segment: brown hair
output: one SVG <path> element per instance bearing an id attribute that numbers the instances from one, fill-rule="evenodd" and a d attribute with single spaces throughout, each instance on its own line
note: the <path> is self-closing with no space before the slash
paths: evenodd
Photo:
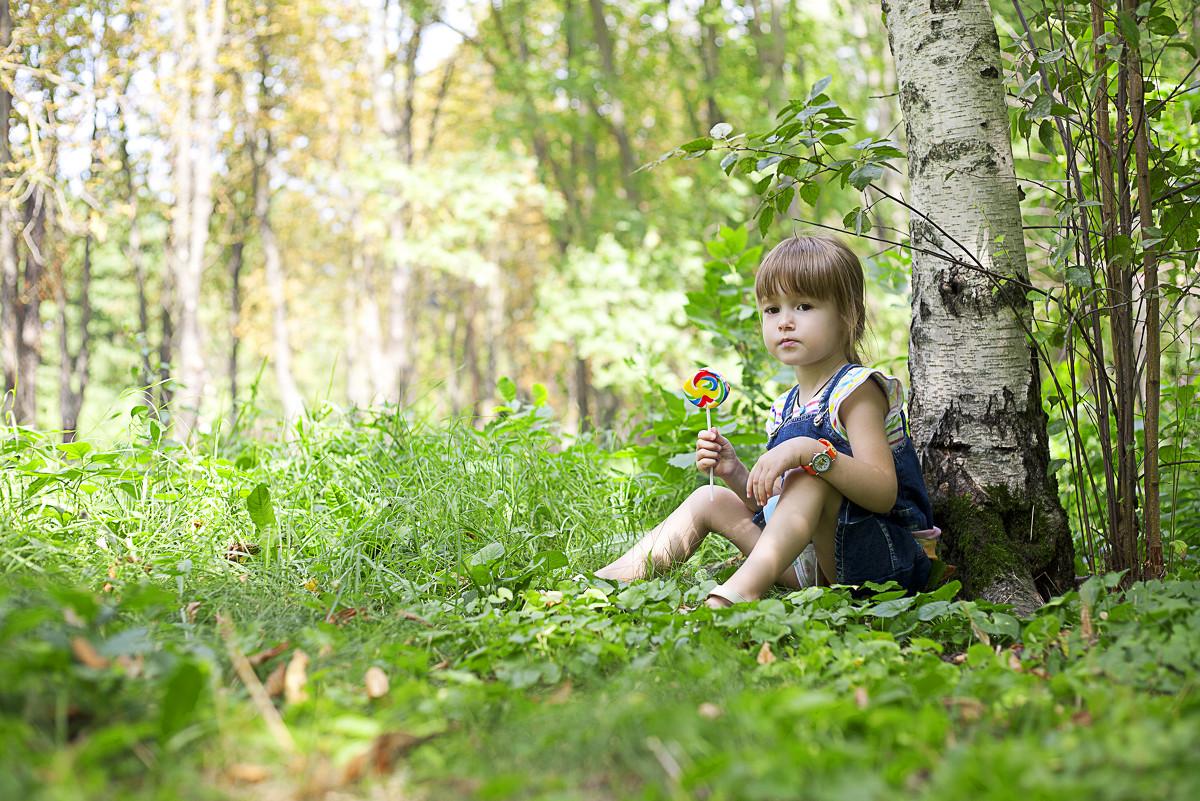
<path id="1" fill-rule="evenodd" d="M 759 266 L 755 281 L 755 296 L 761 310 L 765 300 L 790 295 L 833 301 L 843 324 L 845 357 L 851 363 L 862 363 L 859 346 L 866 329 L 863 268 L 857 256 L 840 240 L 832 236 L 822 234 L 791 237 L 774 247 Z"/>

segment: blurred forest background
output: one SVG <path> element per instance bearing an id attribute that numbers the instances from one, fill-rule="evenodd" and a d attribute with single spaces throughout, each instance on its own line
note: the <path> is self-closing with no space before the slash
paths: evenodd
<path id="1" fill-rule="evenodd" d="M 56 3 L 1 1 L 0 130 L 4 412 L 22 425 L 102 437 L 104 419 L 144 399 L 174 423 L 177 437 L 219 430 L 247 404 L 285 421 L 328 401 L 342 406 L 402 402 L 438 416 L 491 409 L 502 375 L 524 388 L 541 381 L 567 428 L 612 427 L 643 405 L 645 387 L 710 363 L 736 377 L 744 361 L 708 326 L 689 320 L 686 293 L 704 287 L 706 247 L 721 227 L 751 227 L 750 248 L 757 244 L 758 171 L 722 175 L 715 159 L 661 160 L 652 172 L 638 168 L 724 122 L 740 131 L 769 130 L 785 104 L 825 76 L 848 119 L 845 141 L 892 139 L 904 151 L 894 71 L 880 8 L 845 1 L 467 2 L 178 0 L 163 5 L 127 0 Z M 996 4 L 992 8 L 1008 61 L 1015 148 L 1035 281 L 1073 288 L 1063 257 L 1079 245 L 1061 225 L 1063 161 L 1053 134 L 1066 113 L 1034 84 L 1077 54 L 1054 49 L 1058 11 Z M 1196 145 L 1195 4 L 1143 4 L 1139 23 L 1156 40 L 1153 71 L 1163 99 L 1151 111 L 1163 163 L 1186 165 Z M 876 358 L 905 376 L 908 264 L 902 250 L 861 238 L 856 245 L 869 271 Z M 906 209 L 880 200 L 876 187 L 902 195 L 904 175 L 884 169 L 865 191 L 832 182 L 788 215 L 840 228 L 847 209 L 869 208 L 869 233 L 894 242 L 906 236 Z M 1165 318 L 1169 360 L 1185 365 L 1191 357 L 1189 289 Z M 1027 16 L 1035 20 L 1043 63 L 1024 58 Z M 1190 287 L 1185 267 L 1194 252 L 1173 264 L 1167 284 Z M 1193 202 L 1181 172 L 1170 202 Z M 1109 9 L 1110 36 L 1135 34 Z M 1047 306 L 1055 334 L 1071 322 Z M 1086 20 L 1086 3 L 1060 12 Z"/>
<path id="2" fill-rule="evenodd" d="M 859 120 L 860 135 L 902 136 L 887 38 L 878 8 L 847 2 L 459 2 L 219 1 L 23 3 L 4 1 L 3 163 L 4 361 L 8 409 L 23 425 L 93 434 L 108 414 L 132 406 L 139 386 L 185 430 L 213 431 L 248 400 L 289 420 L 313 404 L 409 403 L 438 414 L 491 407 L 498 377 L 547 384 L 551 402 L 573 429 L 585 420 L 609 427 L 639 400 L 647 376 L 667 381 L 709 361 L 737 375 L 737 359 L 714 348 L 685 318 L 685 294 L 703 279 L 704 244 L 721 225 L 741 227 L 755 212 L 754 176 L 723 177 L 714 161 L 673 162 L 648 173 L 638 167 L 727 120 L 741 129 L 767 128 L 785 101 L 831 73 L 839 102 Z M 876 304 L 881 356 L 904 356 L 906 299 L 883 293 Z M 860 193 L 849 187 L 822 195 L 814 217 L 836 225 Z M 880 212 L 876 225 L 904 228 L 903 208 Z"/>

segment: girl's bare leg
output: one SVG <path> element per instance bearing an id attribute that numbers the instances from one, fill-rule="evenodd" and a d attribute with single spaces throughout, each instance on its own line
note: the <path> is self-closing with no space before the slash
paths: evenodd
<path id="1" fill-rule="evenodd" d="M 731 490 L 717 486 L 713 501 L 709 497 L 709 488 L 705 486 L 697 489 L 661 523 L 646 534 L 622 556 L 594 573 L 598 577 L 613 580 L 630 581 L 646 577 L 648 564 L 656 573 L 665 570 L 675 562 L 684 561 L 694 553 L 708 533 L 716 532 L 727 538 L 744 554 L 750 554 L 762 532 L 753 522 L 753 514 Z"/>
<path id="2" fill-rule="evenodd" d="M 823 480 L 803 473 L 788 478 L 774 512 L 749 552 L 745 561 L 723 586 L 748 600 L 759 599 L 776 581 L 797 587 L 791 564 L 802 550 L 815 539 L 818 555 L 832 554 L 834 535 L 842 496 Z M 833 566 L 822 557 L 822 566 L 828 576 Z M 722 599 L 710 598 L 709 605 L 726 606 Z"/>

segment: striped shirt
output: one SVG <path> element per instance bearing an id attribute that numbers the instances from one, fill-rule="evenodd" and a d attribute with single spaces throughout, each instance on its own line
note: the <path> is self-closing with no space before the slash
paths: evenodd
<path id="1" fill-rule="evenodd" d="M 907 433 L 904 415 L 904 389 L 900 380 L 877 369 L 860 366 L 854 366 L 845 373 L 830 393 L 830 422 L 837 433 L 848 440 L 846 431 L 839 418 L 841 403 L 870 378 L 874 378 L 886 395 L 889 410 L 885 417 L 885 426 L 890 446 L 894 448 L 903 442 Z M 785 420 L 785 407 L 791 388 L 778 397 L 771 407 L 766 422 L 766 432 L 769 439 Z M 816 396 L 803 405 L 797 396 L 794 414 L 812 414 L 818 411 L 821 398 L 824 394 L 824 389 Z"/>

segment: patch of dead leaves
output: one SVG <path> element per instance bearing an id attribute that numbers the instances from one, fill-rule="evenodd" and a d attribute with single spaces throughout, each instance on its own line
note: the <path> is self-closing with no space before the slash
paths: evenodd
<path id="1" fill-rule="evenodd" d="M 389 680 L 387 674 L 380 668 L 376 666 L 372 666 L 366 671 L 365 682 L 367 693 L 370 698 L 379 698 L 387 695 L 389 688 Z"/>
<path id="2" fill-rule="evenodd" d="M 106 669 L 110 663 L 108 659 L 100 655 L 86 638 L 78 636 L 71 639 L 70 643 L 72 652 L 79 661 L 86 666 L 93 669 Z"/>
<path id="3" fill-rule="evenodd" d="M 290 646 L 290 640 L 285 640 L 278 645 L 272 648 L 262 650 L 246 657 L 247 661 L 251 666 L 258 667 L 287 650 Z"/>
<path id="4" fill-rule="evenodd" d="M 397 761 L 418 746 L 436 737 L 441 733 L 419 737 L 403 731 L 390 731 L 377 736 L 368 749 L 350 760 L 342 770 L 341 779 L 344 784 L 354 783 L 369 775 L 383 776 L 392 772 Z"/>
<path id="5" fill-rule="evenodd" d="M 307 681 L 307 669 L 310 659 L 305 651 L 297 649 L 293 654 L 285 670 L 283 680 L 284 685 L 283 689 L 285 698 L 289 704 L 301 704 L 309 698 L 305 688 Z"/>
<path id="6" fill-rule="evenodd" d="M 775 663 L 777 659 L 772 650 L 769 642 L 764 642 L 759 651 L 756 658 L 757 663 L 761 665 L 767 665 Z"/>

